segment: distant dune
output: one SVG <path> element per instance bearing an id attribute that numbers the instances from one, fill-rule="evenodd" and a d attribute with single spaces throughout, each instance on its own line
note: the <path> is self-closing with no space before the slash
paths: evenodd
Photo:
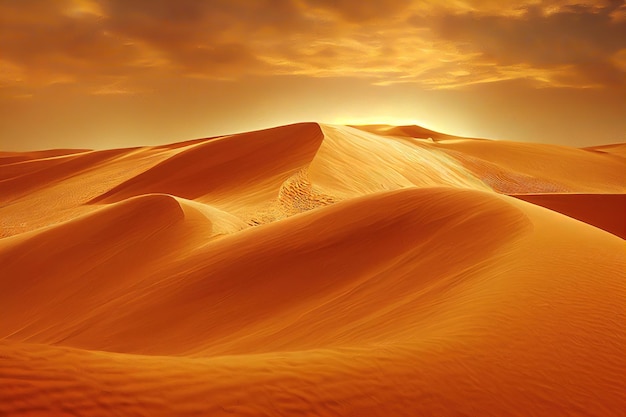
<path id="1" fill-rule="evenodd" d="M 520 199 L 554 210 L 576 219 L 580 220 L 612 233 L 626 240 L 626 194 L 522 194 L 514 196 Z"/>
<path id="2" fill-rule="evenodd" d="M 304 123 L 163 146 L 101 151 L 67 150 L 0 154 L 0 416 L 260 416 L 308 415 L 359 416 L 621 416 L 626 408 L 626 229 L 626 161 L 621 144 L 586 149 L 456 137 L 413 126 L 342 126 Z"/>
<path id="3" fill-rule="evenodd" d="M 587 150 L 611 154 L 622 157 L 626 157 L 626 143 L 617 143 L 619 144 L 614 144 L 598 146 L 586 148 L 583 148 Z"/>

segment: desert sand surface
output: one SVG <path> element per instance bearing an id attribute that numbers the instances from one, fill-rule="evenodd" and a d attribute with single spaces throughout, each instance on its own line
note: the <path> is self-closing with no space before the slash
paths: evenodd
<path id="1" fill-rule="evenodd" d="M 597 227 L 612 233 L 626 240 L 626 194 L 521 194 L 514 197 L 548 208 Z"/>
<path id="2" fill-rule="evenodd" d="M 626 157 L 626 143 L 619 143 L 617 144 L 611 144 L 585 148 L 584 149 L 592 151 L 600 152 L 604 153 L 613 154 L 622 157 Z"/>
<path id="3" fill-rule="evenodd" d="M 347 126 L 302 123 L 258 131 L 157 146 L 98 151 L 68 150 L 0 154 L 0 416 L 623 416 L 626 409 L 626 237 L 625 229 L 626 159 L 623 145 L 578 149 L 563 146 L 455 137 L 415 126 Z"/>

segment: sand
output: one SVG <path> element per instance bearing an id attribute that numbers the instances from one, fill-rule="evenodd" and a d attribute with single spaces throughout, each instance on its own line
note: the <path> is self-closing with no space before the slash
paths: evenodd
<path id="1" fill-rule="evenodd" d="M 522 195 L 513 195 L 518 198 L 553 210 L 605 230 L 626 240 L 626 194 L 520 194 Z"/>
<path id="2" fill-rule="evenodd" d="M 351 127 L 305 123 L 163 146 L 101 151 L 2 153 L 0 182 L 0 416 L 194 416 L 198 415 L 545 416 L 559 415 L 620 416 L 626 408 L 626 249 L 623 223 L 626 160 L 615 151 L 452 137 L 416 127 Z"/>

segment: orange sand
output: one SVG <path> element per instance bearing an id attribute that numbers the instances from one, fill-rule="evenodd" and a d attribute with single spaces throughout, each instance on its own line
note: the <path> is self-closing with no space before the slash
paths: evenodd
<path id="1" fill-rule="evenodd" d="M 0 416 L 81 416 L 314 415 L 619 416 L 626 410 L 626 249 L 623 225 L 626 160 L 615 152 L 452 137 L 416 127 L 367 126 L 359 128 L 308 123 L 164 146 L 93 152 L 0 153 Z"/>
<path id="2" fill-rule="evenodd" d="M 612 233 L 626 240 L 626 194 L 522 194 L 515 197 L 559 212 L 576 219 L 580 220 Z"/>

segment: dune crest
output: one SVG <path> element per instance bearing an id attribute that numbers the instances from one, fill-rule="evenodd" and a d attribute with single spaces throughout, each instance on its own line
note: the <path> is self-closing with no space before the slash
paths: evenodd
<path id="1" fill-rule="evenodd" d="M 338 126 L 302 123 L 260 131 L 195 140 L 170 145 L 105 151 L 48 151 L 0 156 L 0 416 L 127 414 L 141 416 L 252 415 L 432 415 L 505 416 L 552 415 L 619 416 L 626 408 L 626 310 L 626 250 L 623 218 L 626 163 L 617 145 L 587 149 L 452 137 L 415 126 Z"/>
<path id="2" fill-rule="evenodd" d="M 304 123 L 260 131 L 217 138 L 188 146 L 182 151 L 156 165 L 145 172 L 123 183 L 91 202 L 114 201 L 135 195 L 153 192 L 168 193 L 191 199 L 213 194 L 232 192 L 234 188 L 251 187 L 262 181 L 271 180 L 275 177 L 283 178 L 308 162 L 317 150 L 322 139 L 322 134 L 318 125 L 313 123 Z"/>

